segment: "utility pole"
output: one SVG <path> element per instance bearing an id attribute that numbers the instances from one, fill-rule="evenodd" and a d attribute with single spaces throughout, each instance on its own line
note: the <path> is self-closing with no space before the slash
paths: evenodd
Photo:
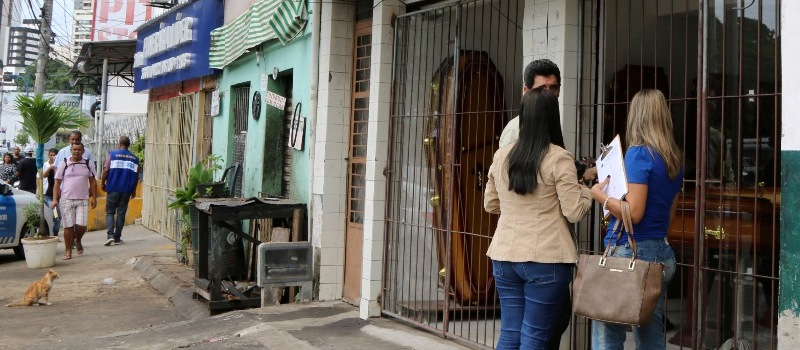
<path id="1" fill-rule="evenodd" d="M 40 26 L 41 33 L 38 58 L 37 61 L 36 77 L 34 91 L 38 95 L 43 95 L 46 90 L 46 67 L 49 61 L 50 39 L 52 37 L 51 26 L 53 4 L 53 0 L 45 0 L 42 9 L 42 16 Z"/>

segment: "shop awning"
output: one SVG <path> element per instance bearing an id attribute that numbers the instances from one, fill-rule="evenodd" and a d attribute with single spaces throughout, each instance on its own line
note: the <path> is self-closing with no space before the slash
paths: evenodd
<path id="1" fill-rule="evenodd" d="M 108 41 L 88 42 L 83 44 L 79 55 L 69 73 L 71 76 L 70 83 L 96 86 L 99 94 L 99 86 L 102 75 L 103 60 L 108 60 L 108 75 L 111 77 L 119 77 L 122 81 L 116 80 L 117 84 L 123 81 L 131 86 L 133 85 L 133 58 L 136 51 L 136 40 L 118 40 L 116 41 Z"/>
<path id="2" fill-rule="evenodd" d="M 307 21 L 304 15 L 305 5 L 303 0 L 263 0 L 253 4 L 244 14 L 229 23 L 211 32 L 210 67 L 221 69 L 235 60 L 251 48 L 273 39 L 279 39 L 285 44 L 301 32 Z"/>

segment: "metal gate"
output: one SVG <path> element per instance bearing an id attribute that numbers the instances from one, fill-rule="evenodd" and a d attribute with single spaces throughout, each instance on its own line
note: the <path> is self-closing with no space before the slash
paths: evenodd
<path id="1" fill-rule="evenodd" d="M 497 218 L 485 213 L 482 206 L 484 174 L 489 168 L 502 128 L 518 108 L 522 82 L 522 20 L 524 0 L 484 0 L 449 4 L 397 17 L 396 23 L 388 181 L 384 286 L 381 303 L 384 314 L 400 318 L 446 336 L 492 347 L 499 332 L 499 304 L 496 300 L 490 262 L 485 256 Z"/>
<path id="2" fill-rule="evenodd" d="M 610 0 L 606 1 L 583 1 L 581 81 L 589 81 L 579 93 L 580 116 L 587 140 L 608 142 L 616 134 L 624 135 L 628 102 L 642 88 L 658 88 L 667 97 L 673 117 L 678 143 L 684 150 L 686 177 L 675 217 L 671 223 L 668 239 L 678 259 L 678 271 L 667 293 L 667 348 L 758 349 L 776 349 L 776 337 L 779 247 L 780 175 L 780 99 L 779 0 L 652 1 Z M 575 327 L 574 340 L 585 339 L 590 335 L 587 327 Z M 597 235 L 594 240 L 581 242 L 585 250 L 596 250 Z M 572 325 L 586 325 L 586 320 L 576 318 Z M 590 143 L 585 142 L 583 151 L 591 152 Z"/>
<path id="3" fill-rule="evenodd" d="M 231 164 L 240 164 L 240 169 L 245 169 L 245 160 L 247 135 L 249 115 L 249 109 L 250 89 L 249 85 L 234 87 L 234 107 L 233 112 L 234 121 L 233 148 Z M 235 197 L 242 197 L 242 181 L 236 181 L 234 192 Z M 240 173 L 245 174 L 244 170 Z"/>

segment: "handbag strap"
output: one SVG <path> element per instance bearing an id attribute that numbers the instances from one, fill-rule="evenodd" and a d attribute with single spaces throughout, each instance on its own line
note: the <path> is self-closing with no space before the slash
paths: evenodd
<path id="1" fill-rule="evenodd" d="M 605 266 L 605 261 L 608 255 L 613 255 L 617 247 L 617 243 L 622 235 L 623 231 L 625 231 L 627 235 L 628 241 L 631 246 L 633 253 L 630 260 L 629 268 L 633 269 L 637 253 L 636 242 L 633 235 L 633 226 L 631 216 L 629 203 L 620 199 L 620 203 L 622 218 L 617 220 L 612 231 L 617 233 L 617 234 L 613 241 L 613 244 L 609 244 L 605 249 L 599 264 L 601 266 Z"/>

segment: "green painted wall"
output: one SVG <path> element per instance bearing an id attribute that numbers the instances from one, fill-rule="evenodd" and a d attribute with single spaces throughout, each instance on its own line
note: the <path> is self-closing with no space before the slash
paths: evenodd
<path id="1" fill-rule="evenodd" d="M 780 242 L 781 246 L 780 259 L 779 314 L 791 314 L 795 317 L 800 317 L 800 273 L 800 214 L 800 165 L 800 151 L 781 151 L 781 164 L 782 170 L 781 179 L 782 183 L 781 192 L 781 233 Z"/>
<path id="2" fill-rule="evenodd" d="M 282 127 L 283 119 L 278 120 L 273 112 L 267 118 L 268 105 L 262 101 L 266 91 L 261 91 L 262 98 L 261 115 L 257 120 L 252 117 L 252 97 L 254 92 L 261 90 L 261 78 L 262 74 L 271 75 L 274 67 L 279 69 L 281 75 L 292 74 L 292 104 L 303 103 L 301 116 L 308 118 L 310 91 L 310 35 L 307 30 L 305 34 L 296 38 L 284 47 L 279 41 L 274 40 L 251 49 L 237 60 L 224 68 L 219 85 L 221 94 L 220 103 L 220 115 L 214 118 L 213 128 L 212 152 L 223 157 L 229 164 L 233 153 L 233 87 L 248 85 L 250 89 L 248 115 L 249 113 L 245 165 L 242 175 L 242 189 L 244 197 L 256 196 L 261 192 L 280 195 L 283 144 L 282 137 Z M 308 124 L 304 135 L 305 139 L 302 151 L 292 151 L 291 180 L 289 191 L 290 198 L 304 202 L 308 200 L 310 188 L 308 153 Z"/>

